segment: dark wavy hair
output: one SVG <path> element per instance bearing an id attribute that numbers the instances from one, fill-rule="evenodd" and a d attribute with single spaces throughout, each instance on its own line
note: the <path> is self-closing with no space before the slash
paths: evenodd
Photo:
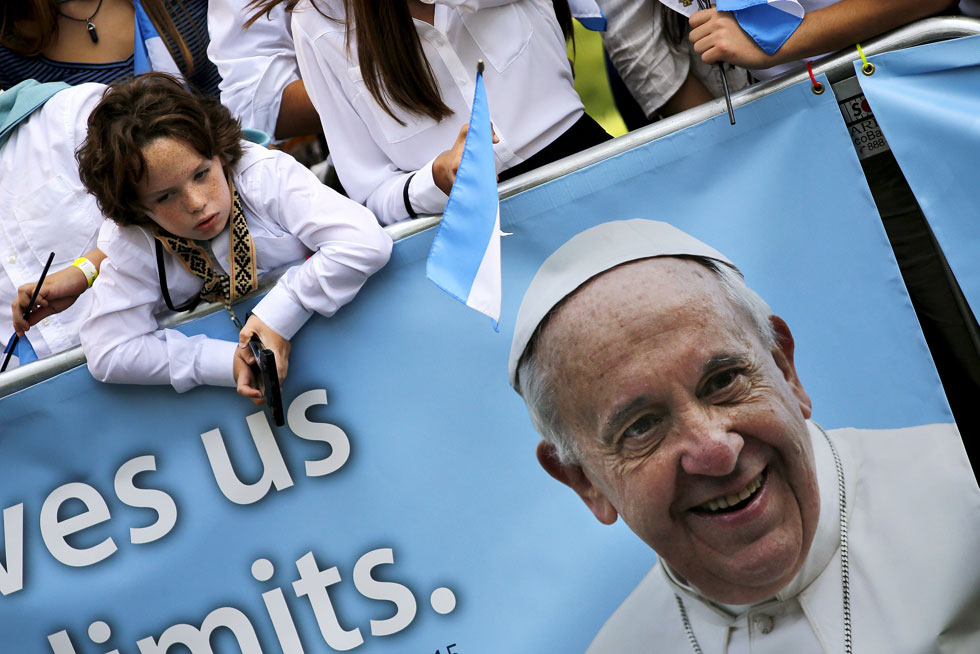
<path id="1" fill-rule="evenodd" d="M 81 181 L 95 198 L 104 215 L 121 225 L 146 225 L 150 223 L 139 200 L 137 185 L 146 173 L 146 164 L 142 149 L 156 139 L 168 137 L 185 142 L 206 158 L 219 157 L 227 170 L 235 166 L 243 155 L 240 125 L 216 99 L 197 95 L 185 89 L 177 79 L 164 73 L 148 73 L 111 85 L 89 117 L 87 137 L 76 153 Z"/>

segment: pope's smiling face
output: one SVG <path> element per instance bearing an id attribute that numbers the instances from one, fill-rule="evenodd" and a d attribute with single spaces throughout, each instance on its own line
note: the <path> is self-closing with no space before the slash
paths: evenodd
<path id="1" fill-rule="evenodd" d="M 782 320 L 773 318 L 779 343 L 769 349 L 745 312 L 732 304 L 712 271 L 696 261 L 657 257 L 617 267 L 588 282 L 558 309 L 540 335 L 537 357 L 554 390 L 554 405 L 560 426 L 573 438 L 580 456 L 579 464 L 559 464 L 543 445 L 538 457 L 549 472 L 576 490 L 601 522 L 612 523 L 619 515 L 679 576 L 707 596 L 721 602 L 740 604 L 765 600 L 787 584 L 800 568 L 812 542 L 820 509 L 811 445 L 805 420 L 810 414 L 810 402 L 795 373 L 792 337 Z"/>

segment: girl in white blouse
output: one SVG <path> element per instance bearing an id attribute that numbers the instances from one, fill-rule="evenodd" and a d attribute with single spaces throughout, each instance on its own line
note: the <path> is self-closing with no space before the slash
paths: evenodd
<path id="1" fill-rule="evenodd" d="M 287 8 L 293 11 L 292 29 L 300 71 L 310 97 L 318 111 L 340 180 L 351 198 L 367 205 L 385 225 L 419 214 L 442 212 L 455 176 L 473 98 L 477 60 L 485 60 L 484 76 L 495 136 L 496 167 L 502 179 L 583 149 L 610 137 L 587 115 L 573 86 L 572 69 L 567 58 L 565 36 L 570 33 L 571 17 L 565 0 L 286 0 Z M 267 0 L 258 6 L 267 12 L 284 0 Z"/>
<path id="2" fill-rule="evenodd" d="M 87 139 L 78 153 L 80 177 L 108 219 L 100 232 L 99 247 L 107 256 L 94 287 L 91 313 L 79 332 L 90 370 L 101 381 L 151 384 L 168 382 L 179 392 L 200 384 L 236 386 L 241 394 L 261 403 L 261 395 L 248 367 L 254 360 L 245 344 L 254 333 L 275 354 L 281 378 L 288 364 L 289 340 L 314 312 L 329 316 L 353 298 L 368 277 L 386 263 L 393 243 L 368 210 L 322 185 L 312 173 L 287 155 L 243 142 L 238 124 L 218 102 L 189 93 L 171 76 L 152 73 L 113 87 L 91 114 Z M 256 306 L 237 343 L 158 327 L 156 315 L 167 308 L 181 310 L 199 298 L 230 303 L 255 289 L 259 278 L 286 265 L 292 265 Z"/>

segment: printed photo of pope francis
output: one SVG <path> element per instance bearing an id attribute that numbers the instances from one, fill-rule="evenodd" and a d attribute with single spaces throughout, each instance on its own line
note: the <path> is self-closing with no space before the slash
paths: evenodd
<path id="1" fill-rule="evenodd" d="M 542 437 L 536 455 L 544 470 L 576 493 L 600 523 L 611 524 L 620 519 L 657 554 L 657 563 L 607 621 L 590 646 L 588 653 L 661 652 L 731 653 L 844 652 L 878 653 L 980 652 L 980 493 L 955 424 L 927 424 L 897 429 L 823 429 L 794 363 L 794 340 L 789 326 L 747 285 L 737 267 L 720 252 L 668 224 L 648 219 L 602 223 L 575 236 L 545 260 L 526 291 L 517 319 L 509 361 L 510 383 L 526 402 L 532 422 Z"/>

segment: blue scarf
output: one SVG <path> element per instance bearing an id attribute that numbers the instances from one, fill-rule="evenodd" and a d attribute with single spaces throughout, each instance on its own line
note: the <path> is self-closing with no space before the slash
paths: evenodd
<path id="1" fill-rule="evenodd" d="M 0 92 L 0 148 L 4 145 L 15 127 L 27 118 L 58 92 L 70 87 L 67 83 L 61 82 L 40 83 L 34 80 L 25 80 L 5 91 Z"/>

